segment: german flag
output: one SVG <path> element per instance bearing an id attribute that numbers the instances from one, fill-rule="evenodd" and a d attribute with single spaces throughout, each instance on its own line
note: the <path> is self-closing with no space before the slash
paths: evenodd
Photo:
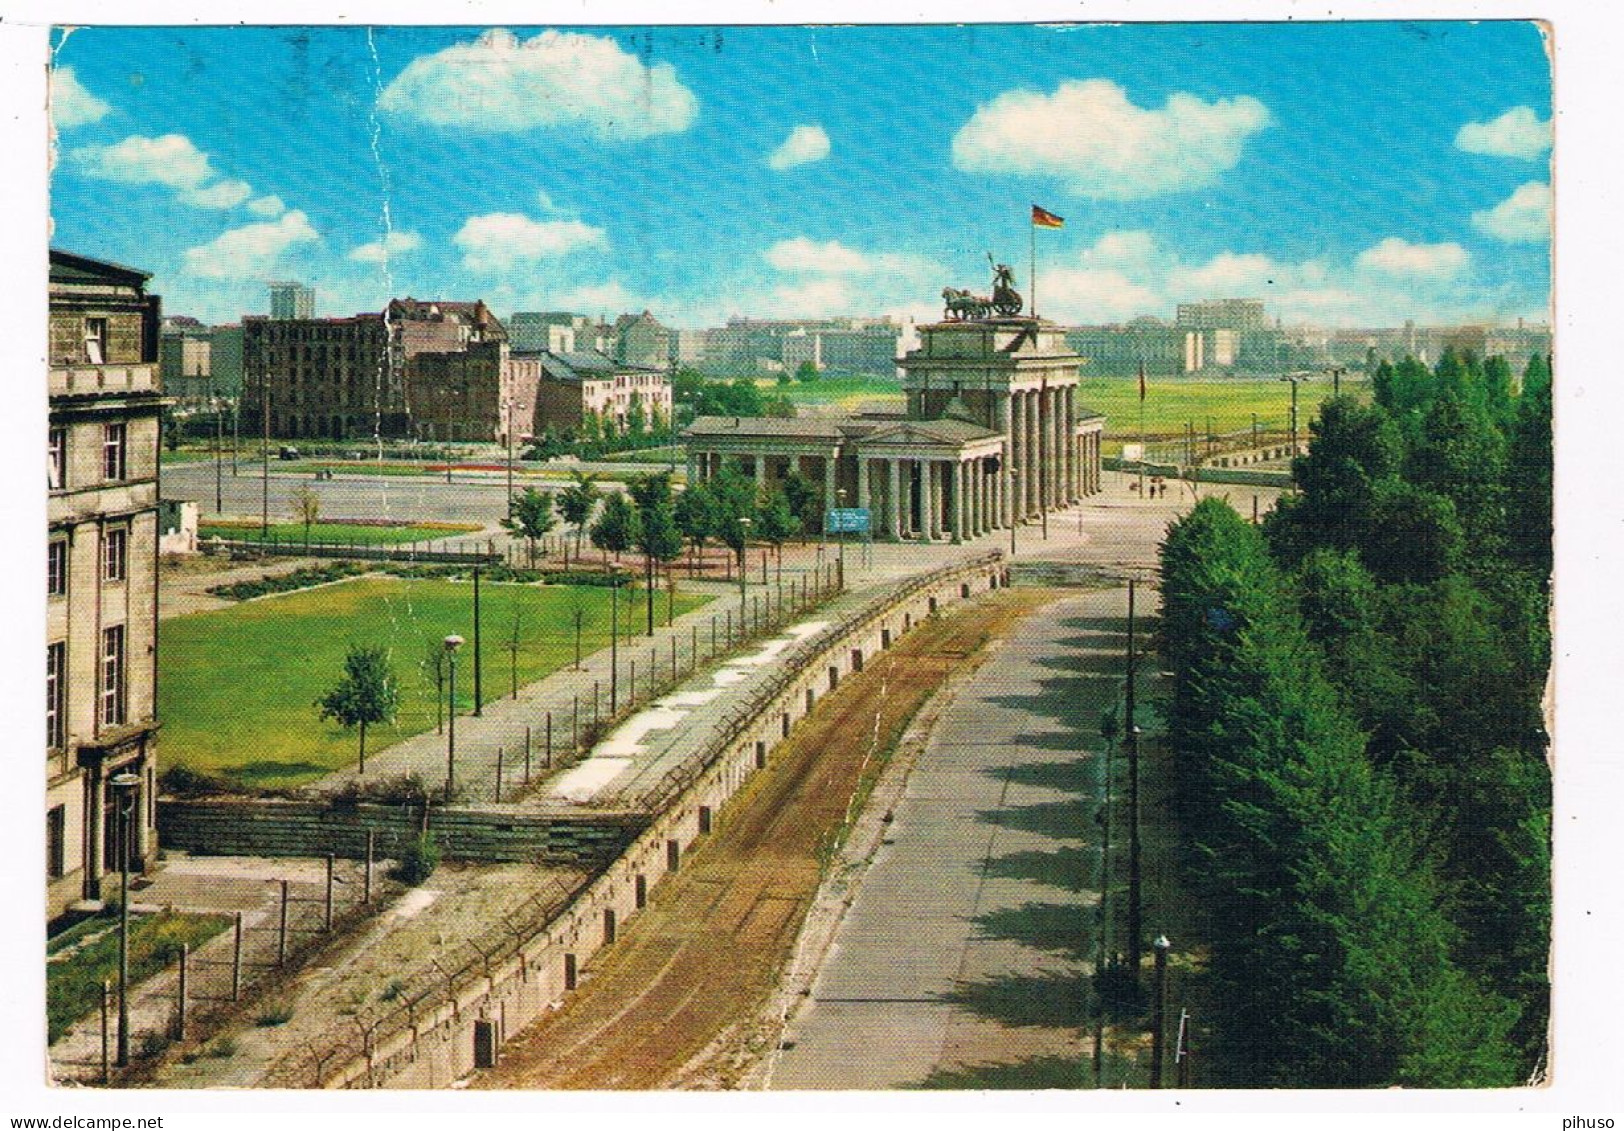
<path id="1" fill-rule="evenodd" d="M 1061 217 L 1033 204 L 1031 214 L 1031 224 L 1036 227 L 1059 229 L 1064 226 L 1064 219 Z"/>

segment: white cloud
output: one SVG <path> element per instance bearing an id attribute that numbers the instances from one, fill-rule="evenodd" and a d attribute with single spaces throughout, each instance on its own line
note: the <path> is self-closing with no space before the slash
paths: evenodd
<path id="1" fill-rule="evenodd" d="M 767 314 L 783 317 L 817 318 L 856 314 L 873 308 L 846 279 L 839 277 L 814 277 L 775 287 L 766 297 Z"/>
<path id="2" fill-rule="evenodd" d="M 383 263 L 394 257 L 409 253 L 421 247 L 423 240 L 418 234 L 407 231 L 390 231 L 378 240 L 363 244 L 353 249 L 348 256 L 349 260 L 366 263 Z"/>
<path id="3" fill-rule="evenodd" d="M 247 206 L 248 210 L 256 215 L 271 217 L 276 217 L 285 211 L 285 204 L 279 196 L 272 194 L 251 199 Z"/>
<path id="4" fill-rule="evenodd" d="M 1469 254 L 1460 244 L 1452 242 L 1433 244 L 1414 244 L 1397 237 L 1388 237 L 1359 254 L 1355 263 L 1361 268 L 1399 277 L 1414 276 L 1444 279 L 1452 278 L 1465 268 Z"/>
<path id="5" fill-rule="evenodd" d="M 1542 182 L 1529 182 L 1519 187 L 1504 201 L 1492 208 L 1473 213 L 1472 222 L 1475 227 L 1497 239 L 1508 242 L 1538 242 L 1550 239 L 1552 196 L 1549 184 Z"/>
<path id="6" fill-rule="evenodd" d="M 1238 163 L 1244 142 L 1271 121 L 1268 109 L 1256 99 L 1245 95 L 1208 102 L 1188 93 L 1173 93 L 1159 111 L 1132 104 L 1121 87 L 1107 79 L 1064 81 L 1051 95 L 1029 90 L 1009 90 L 980 108 L 952 140 L 954 166 L 969 172 L 1045 175 L 1062 178 L 1075 194 L 1087 197 L 1127 200 L 1204 187 Z"/>
<path id="7" fill-rule="evenodd" d="M 207 154 L 198 149 L 188 137 L 177 133 L 158 136 L 132 135 L 115 144 L 80 147 L 70 155 L 73 163 L 85 176 L 129 185 L 159 185 L 175 190 L 177 201 L 193 207 L 218 210 L 234 208 L 253 196 L 252 186 L 239 179 L 220 179 Z M 281 202 L 273 197 L 261 200 L 275 200 L 280 212 Z M 275 214 L 256 209 L 257 214 Z"/>
<path id="8" fill-rule="evenodd" d="M 774 243 L 766 252 L 764 257 L 774 269 L 781 272 L 832 275 L 888 274 L 909 277 L 919 277 L 931 270 L 931 264 L 921 257 L 895 253 L 872 253 L 859 251 L 836 241 L 818 242 L 805 237 L 796 237 Z"/>
<path id="9" fill-rule="evenodd" d="M 251 279 L 268 275 L 288 249 L 300 244 L 317 241 L 320 237 L 310 224 L 305 212 L 294 210 L 273 221 L 251 223 L 225 232 L 207 244 L 187 249 L 184 256 L 186 273 L 193 276 L 216 279 Z"/>
<path id="10" fill-rule="evenodd" d="M 453 243 L 464 251 L 463 266 L 469 270 L 484 273 L 497 273 L 544 259 L 555 258 L 607 242 L 605 230 L 574 220 L 537 221 L 518 213 L 492 213 L 469 218 L 453 238 Z"/>
<path id="11" fill-rule="evenodd" d="M 830 138 L 820 125 L 798 125 L 792 129 L 785 141 L 768 157 L 767 163 L 773 170 L 780 171 L 827 158 L 831 150 Z"/>
<path id="12" fill-rule="evenodd" d="M 1540 120 L 1530 106 L 1519 106 L 1486 123 L 1469 123 L 1461 127 L 1455 138 L 1456 147 L 1467 152 L 1528 160 L 1537 159 L 1552 146 L 1551 120 Z"/>
<path id="13" fill-rule="evenodd" d="M 698 98 L 679 81 L 671 64 L 645 65 L 609 37 L 549 30 L 524 41 L 504 29 L 491 29 L 472 41 L 415 59 L 383 90 L 378 103 L 384 110 L 433 125 L 502 132 L 549 127 L 586 127 L 605 139 L 634 140 L 686 130 L 698 115 Z"/>
<path id="14" fill-rule="evenodd" d="M 1065 266 L 1040 272 L 1038 300 L 1044 317 L 1084 323 L 1125 321 L 1138 315 L 1153 311 L 1164 305 L 1160 294 L 1150 286 L 1134 280 L 1121 270 L 1110 268 L 1082 268 Z"/>
<path id="15" fill-rule="evenodd" d="M 197 207 L 218 210 L 233 208 L 253 195 L 251 186 L 242 180 L 223 180 L 202 187 L 183 190 L 179 197 L 183 202 Z"/>
<path id="16" fill-rule="evenodd" d="M 72 67 L 63 66 L 51 68 L 49 88 L 50 115 L 53 126 L 60 129 L 71 128 L 100 121 L 112 109 L 109 104 L 89 92 L 78 80 Z"/>
<path id="17" fill-rule="evenodd" d="M 208 158 L 184 135 L 168 134 L 158 137 L 133 135 L 115 144 L 83 147 L 72 153 L 72 159 L 81 171 L 90 177 L 127 184 L 156 184 L 180 190 L 199 188 L 215 175 Z"/>

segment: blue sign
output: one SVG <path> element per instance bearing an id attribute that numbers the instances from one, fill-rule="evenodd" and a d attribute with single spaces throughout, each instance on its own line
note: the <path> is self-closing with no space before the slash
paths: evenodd
<path id="1" fill-rule="evenodd" d="M 834 508 L 826 511 L 826 533 L 833 534 L 847 533 L 866 534 L 870 531 L 870 510 L 866 508 Z"/>

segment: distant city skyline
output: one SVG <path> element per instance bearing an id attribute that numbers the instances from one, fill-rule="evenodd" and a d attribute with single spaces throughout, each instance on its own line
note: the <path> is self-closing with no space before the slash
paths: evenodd
<path id="1" fill-rule="evenodd" d="M 986 290 L 987 253 L 1013 265 L 1026 291 L 1030 204 L 1065 217 L 1064 229 L 1038 232 L 1038 312 L 1071 325 L 1121 322 L 1210 298 L 1261 298 L 1284 321 L 1329 327 L 1550 321 L 1550 68 L 1536 24 L 1461 23 L 498 30 L 455 28 L 86 28 L 56 39 L 53 106 L 57 153 L 51 203 L 56 246 L 148 268 L 168 310 L 220 324 L 265 309 L 268 282 L 294 278 L 317 290 L 324 315 L 381 309 L 391 296 L 487 301 L 496 311 L 571 310 L 601 316 L 649 309 L 670 327 L 722 326 L 729 317 L 937 316 L 944 284 Z"/>

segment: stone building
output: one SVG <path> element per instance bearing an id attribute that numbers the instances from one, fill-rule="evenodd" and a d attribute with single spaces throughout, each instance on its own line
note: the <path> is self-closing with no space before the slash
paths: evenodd
<path id="1" fill-rule="evenodd" d="M 669 374 L 664 369 L 620 363 L 599 351 L 576 351 L 515 356 L 515 362 L 533 360 L 537 367 L 533 414 L 534 432 L 579 430 L 589 416 L 623 431 L 640 407 L 645 430 L 672 417 L 672 392 Z"/>
<path id="2" fill-rule="evenodd" d="M 769 488 L 792 472 L 823 487 L 825 509 L 849 505 L 869 510 L 875 537 L 957 542 L 1072 506 L 1100 489 L 1100 442 L 1104 419 L 1076 401 L 1080 358 L 1066 347 L 1062 328 L 1030 317 L 940 322 L 920 327 L 920 345 L 901 359 L 907 403 L 906 414 L 796 418 L 699 417 L 685 432 L 690 483 L 711 478 L 730 465 Z"/>
<path id="3" fill-rule="evenodd" d="M 428 437 L 491 440 L 497 429 L 501 395 L 489 395 L 482 375 L 501 351 L 477 349 L 507 342 L 505 328 L 484 303 L 427 301 L 409 298 L 392 300 L 384 312 L 329 319 L 275 319 L 249 315 L 243 319 L 244 427 L 254 431 L 263 429 L 262 406 L 268 406 L 270 435 L 282 438 Z M 435 387 L 435 380 L 449 377 L 464 395 Z M 424 399 L 421 411 L 414 405 L 415 396 Z"/>
<path id="4" fill-rule="evenodd" d="M 47 917 L 54 918 L 81 901 L 112 896 L 103 877 L 120 868 L 115 775 L 135 775 L 128 858 L 138 872 L 155 854 L 158 496 L 160 415 L 163 407 L 158 362 L 159 297 L 145 291 L 149 273 L 53 249 L 49 275 L 47 634 L 46 679 L 46 837 Z"/>

